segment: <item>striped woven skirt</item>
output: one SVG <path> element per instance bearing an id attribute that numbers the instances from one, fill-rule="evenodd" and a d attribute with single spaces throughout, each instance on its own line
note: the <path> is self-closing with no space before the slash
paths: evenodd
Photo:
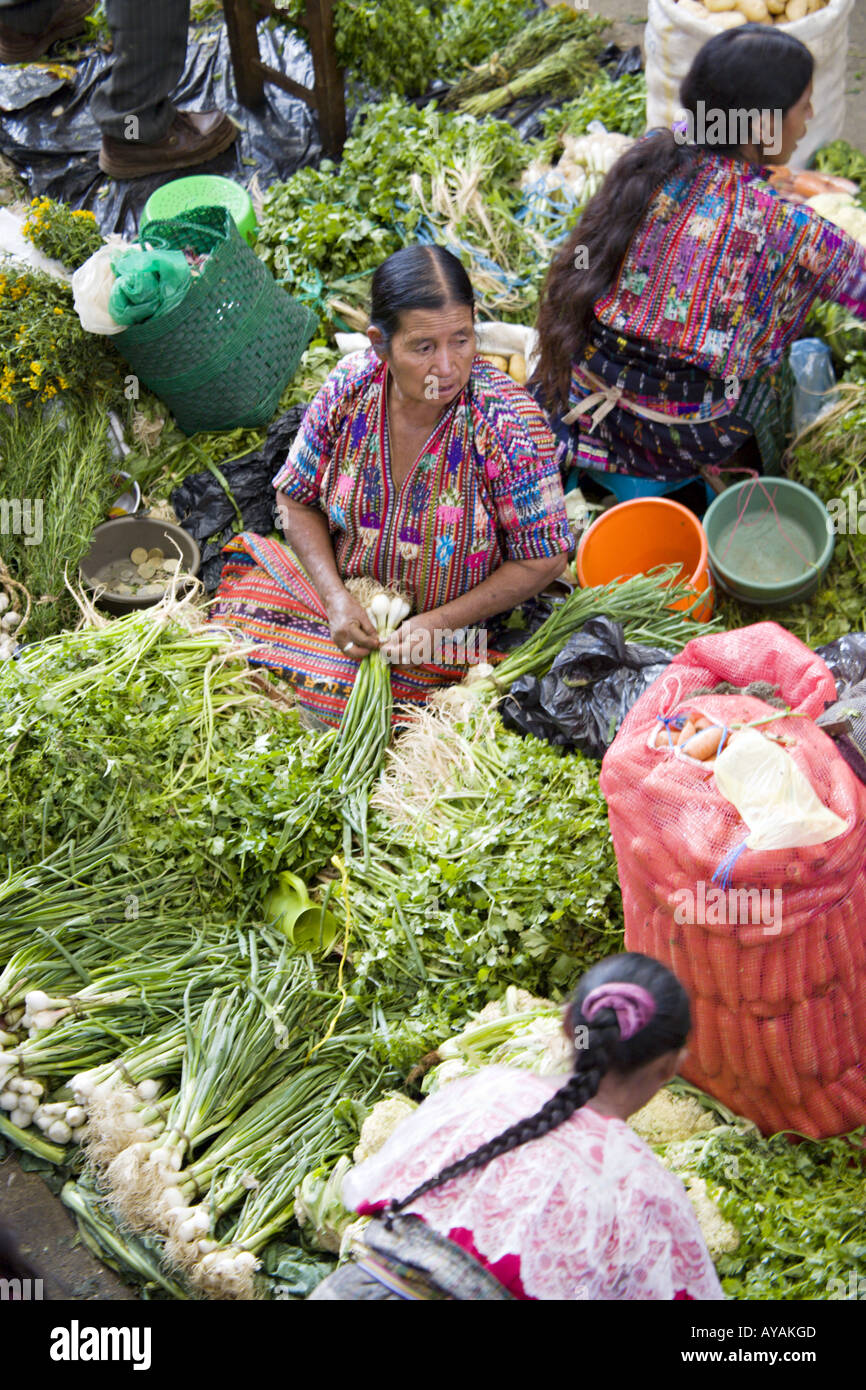
<path id="1" fill-rule="evenodd" d="M 361 663 L 338 649 L 331 636 L 327 616 L 320 598 L 292 553 L 280 541 L 243 532 L 223 549 L 227 557 L 209 618 L 236 633 L 242 640 L 255 644 L 249 662 L 279 670 L 293 686 L 300 706 L 331 727 L 338 727 Z M 391 668 L 392 691 L 395 704 L 394 724 L 399 722 L 398 704 L 422 704 L 435 689 L 461 680 L 466 668 L 453 666 L 417 665 Z"/>

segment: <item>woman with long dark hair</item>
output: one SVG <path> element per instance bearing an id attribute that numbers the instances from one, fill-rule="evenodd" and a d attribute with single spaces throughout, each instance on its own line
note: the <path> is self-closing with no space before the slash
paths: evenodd
<path id="1" fill-rule="evenodd" d="M 458 1299 L 622 1300 L 721 1299 L 721 1289 L 685 1189 L 626 1123 L 677 1071 L 691 1023 L 686 992 L 668 969 L 649 957 L 631 952 L 604 960 L 583 975 L 565 1015 L 565 1030 L 574 1045 L 573 1073 L 564 1081 L 498 1065 L 444 1085 L 399 1125 L 380 1151 L 347 1175 L 342 1200 L 362 1214 L 372 1214 L 362 1254 L 322 1283 L 311 1297 L 318 1300 Z"/>
<path id="2" fill-rule="evenodd" d="M 550 266 L 539 314 L 540 358 L 530 386 L 546 407 L 561 439 L 561 464 L 671 480 L 692 476 L 703 466 L 721 466 L 754 437 L 765 468 L 775 465 L 782 445 L 777 372 L 816 299 L 834 300 L 866 319 L 866 249 L 809 208 L 789 203 L 769 185 L 769 166 L 787 163 L 810 120 L 813 60 L 807 48 L 790 34 L 761 24 L 747 24 L 721 32 L 700 50 L 680 90 L 687 119 L 678 131 L 655 130 L 635 143 L 616 163 Z"/>
<path id="3" fill-rule="evenodd" d="M 476 355 L 473 288 L 460 261 L 441 247 L 416 245 L 389 256 L 373 276 L 369 351 L 344 359 L 309 406 L 284 466 L 273 480 L 286 544 L 245 533 L 230 544 L 214 616 L 256 644 L 252 660 L 282 669 L 296 687 L 300 703 L 326 723 L 338 724 L 362 658 L 381 643 L 364 609 L 347 584 L 367 577 L 409 596 L 413 614 L 388 644 L 394 700 L 422 702 L 435 686 L 461 679 L 466 664 L 450 665 L 448 645 L 437 638 L 482 625 L 538 594 L 563 569 L 570 542 L 553 436 L 537 403 L 525 389 Z"/>

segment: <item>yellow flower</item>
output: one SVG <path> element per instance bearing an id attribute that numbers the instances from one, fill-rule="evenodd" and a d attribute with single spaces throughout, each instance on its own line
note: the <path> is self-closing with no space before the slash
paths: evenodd
<path id="1" fill-rule="evenodd" d="M 58 376 L 57 380 L 59 385 L 63 390 L 68 389 L 68 383 L 64 376 Z"/>
<path id="2" fill-rule="evenodd" d="M 30 368 L 31 372 L 38 377 L 42 373 L 43 369 L 41 362 L 37 360 L 30 362 Z"/>
<path id="3" fill-rule="evenodd" d="M 39 379 L 35 377 L 30 377 L 28 384 L 31 390 L 38 390 L 40 385 Z"/>
<path id="4" fill-rule="evenodd" d="M 55 305 L 53 312 L 55 315 L 62 316 L 65 311 L 60 307 Z"/>

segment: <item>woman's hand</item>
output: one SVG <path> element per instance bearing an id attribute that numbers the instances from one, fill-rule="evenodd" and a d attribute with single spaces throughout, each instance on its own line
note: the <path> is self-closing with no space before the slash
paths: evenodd
<path id="1" fill-rule="evenodd" d="M 332 638 L 341 651 L 359 661 L 369 652 L 379 647 L 380 640 L 370 619 L 365 610 L 349 591 L 342 587 L 327 600 L 325 605 Z"/>
<path id="2" fill-rule="evenodd" d="M 382 654 L 393 664 L 399 666 L 429 664 L 433 661 L 434 649 L 434 634 L 441 625 L 432 611 L 406 619 L 401 625 L 382 645 Z"/>

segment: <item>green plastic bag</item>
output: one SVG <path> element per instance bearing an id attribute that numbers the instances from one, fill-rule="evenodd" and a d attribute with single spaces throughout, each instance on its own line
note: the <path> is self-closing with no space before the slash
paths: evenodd
<path id="1" fill-rule="evenodd" d="M 132 248 L 118 255 L 110 264 L 117 278 L 110 292 L 108 306 L 110 315 L 116 322 L 127 326 L 140 323 L 160 316 L 175 307 L 187 293 L 192 279 L 190 268 L 185 256 L 181 250 L 144 250 Z"/>

